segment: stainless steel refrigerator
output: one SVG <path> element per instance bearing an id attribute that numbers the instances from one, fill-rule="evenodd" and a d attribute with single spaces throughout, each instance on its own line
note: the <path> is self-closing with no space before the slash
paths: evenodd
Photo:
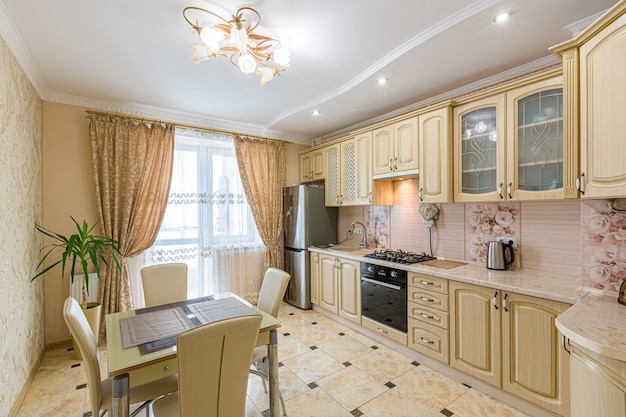
<path id="1" fill-rule="evenodd" d="M 304 309 L 311 309 L 310 294 L 310 257 L 308 247 L 313 246 L 337 243 L 337 208 L 325 206 L 324 186 L 311 184 L 285 187 L 283 193 L 284 238 L 285 252 L 285 269 L 291 276 L 284 300 L 297 307 Z"/>

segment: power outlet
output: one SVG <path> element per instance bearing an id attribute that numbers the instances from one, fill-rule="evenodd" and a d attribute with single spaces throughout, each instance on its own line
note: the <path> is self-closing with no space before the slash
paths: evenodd
<path id="1" fill-rule="evenodd" d="M 496 240 L 498 242 L 508 243 L 512 244 L 513 247 L 517 247 L 517 237 L 501 236 L 499 237 L 497 237 Z"/>

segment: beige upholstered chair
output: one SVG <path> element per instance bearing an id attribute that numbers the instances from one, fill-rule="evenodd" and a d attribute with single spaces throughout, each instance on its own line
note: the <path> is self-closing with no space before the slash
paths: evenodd
<path id="1" fill-rule="evenodd" d="M 250 315 L 216 321 L 186 331 L 177 337 L 177 350 L 179 381 L 179 391 L 154 401 L 152 408 L 155 417 L 241 417 L 245 416 L 249 362 L 258 334 L 262 319 L 261 315 Z"/>
<path id="2" fill-rule="evenodd" d="M 141 269 L 142 283 L 144 294 L 144 298 L 146 307 L 170 303 L 187 299 L 187 264 L 183 263 L 165 263 L 146 267 Z"/>
<path id="3" fill-rule="evenodd" d="M 258 299 L 257 306 L 259 309 L 275 317 L 277 317 L 290 278 L 290 274 L 277 268 L 268 268 L 265 274 Z M 250 372 L 261 377 L 262 379 L 265 392 L 267 392 L 266 380 L 268 379 L 267 354 L 267 346 L 261 346 L 254 349 L 251 363 L 256 369 L 250 369 Z M 283 397 L 279 391 L 279 396 L 284 416 L 287 416 Z"/>
<path id="4" fill-rule="evenodd" d="M 99 352 L 96 341 L 83 312 L 77 301 L 69 296 L 64 303 L 64 319 L 80 350 L 84 369 L 87 377 L 87 387 L 89 395 L 92 416 L 96 417 L 105 413 L 112 408 L 112 384 L 113 378 L 107 378 L 101 381 Z M 135 415 L 144 409 L 154 399 L 160 396 L 178 390 L 178 383 L 177 376 L 171 376 L 130 389 L 130 404 L 144 403 L 131 414 Z"/>

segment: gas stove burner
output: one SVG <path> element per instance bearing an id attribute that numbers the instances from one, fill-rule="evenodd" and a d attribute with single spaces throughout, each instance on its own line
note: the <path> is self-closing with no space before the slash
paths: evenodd
<path id="1" fill-rule="evenodd" d="M 377 250 L 373 253 L 364 255 L 366 257 L 389 261 L 390 262 L 405 264 L 411 264 L 436 259 L 436 258 L 423 252 L 421 253 L 407 252 L 402 250 L 380 249 L 382 250 Z"/>

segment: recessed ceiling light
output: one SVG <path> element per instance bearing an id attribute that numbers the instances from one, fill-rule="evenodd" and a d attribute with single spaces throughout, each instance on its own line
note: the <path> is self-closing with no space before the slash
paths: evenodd
<path id="1" fill-rule="evenodd" d="M 320 115 L 320 111 L 318 110 L 314 110 L 313 112 L 312 110 L 312 115 L 314 116 L 318 116 Z"/>
<path id="2" fill-rule="evenodd" d="M 382 77 L 377 80 L 378 85 L 383 85 L 387 83 L 387 79 L 383 77 Z"/>
<path id="3" fill-rule="evenodd" d="M 503 22 L 509 19 L 510 15 L 510 12 L 502 12 L 494 17 L 494 22 L 499 23 Z"/>

